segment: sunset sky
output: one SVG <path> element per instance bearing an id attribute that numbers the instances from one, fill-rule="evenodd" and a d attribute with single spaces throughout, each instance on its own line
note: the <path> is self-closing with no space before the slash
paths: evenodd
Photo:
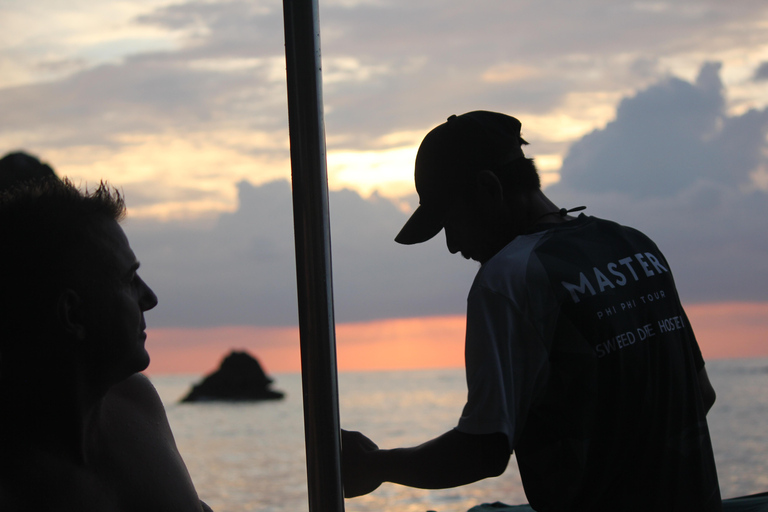
<path id="1" fill-rule="evenodd" d="M 320 0 L 320 11 L 339 364 L 341 370 L 462 366 L 464 301 L 477 265 L 447 253 L 442 235 L 421 246 L 399 247 L 392 239 L 417 201 L 412 184 L 413 160 L 421 137 L 452 114 L 481 109 L 506 112 L 522 120 L 527 155 L 535 158 L 550 197 L 560 206 L 588 205 L 586 213 L 638 227 L 654 239 L 667 256 L 705 357 L 768 357 L 768 5 L 764 0 L 719 1 L 513 0 Z M 142 274 L 161 299 L 158 308 L 147 314 L 152 373 L 210 371 L 230 348 L 249 348 L 271 372 L 299 370 L 282 8 L 281 1 L 123 0 L 6 0 L 0 6 L 0 152 L 25 148 L 83 186 L 105 178 L 125 192 L 130 212 L 124 227 L 142 264 Z"/>

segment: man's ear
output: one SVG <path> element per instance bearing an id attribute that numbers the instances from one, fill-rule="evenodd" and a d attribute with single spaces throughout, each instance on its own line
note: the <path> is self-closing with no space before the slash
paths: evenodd
<path id="1" fill-rule="evenodd" d="M 56 306 L 56 313 L 59 324 L 62 329 L 76 340 L 81 341 L 85 339 L 85 327 L 80 321 L 80 310 L 82 301 L 77 293 L 71 289 L 65 289 L 59 296 Z"/>
<path id="2" fill-rule="evenodd" d="M 502 185 L 496 174 L 489 170 L 482 170 L 477 174 L 476 185 L 476 197 L 479 201 L 480 206 L 488 213 L 494 215 L 498 215 L 504 210 L 504 190 Z"/>

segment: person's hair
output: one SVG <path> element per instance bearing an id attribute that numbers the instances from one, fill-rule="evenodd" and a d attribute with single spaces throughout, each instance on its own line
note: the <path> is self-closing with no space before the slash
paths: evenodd
<path id="1" fill-rule="evenodd" d="M 511 162 L 493 171 L 499 179 L 506 192 L 533 192 L 541 189 L 541 181 L 533 159 L 531 158 L 522 158 Z"/>
<path id="2" fill-rule="evenodd" d="M 520 158 L 507 163 L 494 169 L 490 169 L 498 178 L 503 188 L 505 200 L 513 201 L 521 195 L 523 195 L 540 190 L 541 186 L 540 178 L 533 159 L 531 158 Z M 473 197 L 471 192 L 472 188 L 465 185 L 464 190 L 465 197 L 469 198 Z M 473 180 L 477 173 L 473 173 L 466 175 Z M 465 182 L 468 185 L 470 181 Z"/>
<path id="3" fill-rule="evenodd" d="M 45 178 L 55 177 L 56 175 L 52 168 L 35 157 L 23 151 L 17 151 L 6 154 L 0 161 L 0 190 L 5 190 L 24 182 Z"/>
<path id="4" fill-rule="evenodd" d="M 105 219 L 119 222 L 125 216 L 125 203 L 119 191 L 102 182 L 95 190 L 82 192 L 69 180 L 51 177 L 22 183 L 0 192 L 0 274 L 2 281 L 0 288 L 0 351 L 5 355 L 7 347 L 4 338 L 12 339 L 25 336 L 25 330 L 39 332 L 51 321 L 57 298 L 64 289 L 75 286 L 87 270 L 83 268 L 85 257 L 99 250 L 99 226 Z"/>

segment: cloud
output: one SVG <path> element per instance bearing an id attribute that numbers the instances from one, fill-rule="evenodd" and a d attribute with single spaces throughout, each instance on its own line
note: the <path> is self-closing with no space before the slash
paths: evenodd
<path id="1" fill-rule="evenodd" d="M 612 218 L 648 231 L 671 259 L 684 297 L 693 301 L 766 299 L 768 252 L 764 226 L 768 177 L 765 95 L 739 100 L 761 107 L 731 115 L 726 97 L 748 88 L 729 87 L 739 63 L 708 64 L 690 81 L 703 58 L 738 58 L 754 68 L 767 41 L 765 1 L 635 2 L 545 0 L 470 2 L 463 0 L 328 1 L 320 3 L 325 105 L 329 152 L 352 154 L 407 147 L 450 114 L 482 108 L 514 113 L 533 134 L 531 149 L 556 158 L 574 141 L 563 162 L 561 184 L 548 190 L 563 207 L 587 203 L 591 214 Z M 18 51 L 6 45 L 11 69 L 23 76 L 50 64 L 49 53 L 65 66 L 37 83 L 0 88 L 0 144 L 29 149 L 58 166 L 62 162 L 90 177 L 97 171 L 126 189 L 129 205 L 153 213 L 166 203 L 221 210 L 231 196 L 221 191 L 251 171 L 254 183 L 287 174 L 287 121 L 281 3 L 277 0 L 254 2 L 236 0 L 223 2 L 189 1 L 153 8 L 161 2 L 130 3 L 134 24 L 120 29 L 120 40 L 99 39 L 109 27 L 98 22 L 98 37 L 73 25 L 66 30 L 109 58 L 92 60 L 87 52 L 40 51 L 25 38 Z M 290 187 L 279 181 L 258 186 L 239 182 L 236 210 L 199 225 L 134 218 L 126 226 L 148 281 L 156 287 L 161 301 L 150 323 L 166 326 L 206 326 L 230 324 L 292 325 L 296 319 Z M 350 190 L 331 193 L 336 316 L 343 321 L 461 312 L 475 266 L 446 253 L 441 236 L 420 247 L 400 247 L 391 240 L 406 217 L 394 204 L 376 194 L 367 199 Z M 73 9 L 46 2 L 47 19 L 57 19 L 55 9 Z M 110 2 L 102 2 L 99 19 L 111 19 Z M 752 78 L 764 81 L 767 67 L 761 64 Z M 146 38 L 140 46 L 129 44 L 130 35 Z"/>
<path id="2" fill-rule="evenodd" d="M 238 185 L 240 208 L 235 213 L 222 215 L 210 226 L 180 222 L 159 222 L 141 219 L 127 222 L 125 228 L 135 252 L 142 263 L 142 275 L 160 297 L 160 305 L 152 317 L 152 326 L 210 326 L 231 324 L 288 325 L 295 321 L 296 308 L 290 201 L 290 190 L 286 182 L 275 182 L 257 188 L 243 182 Z"/>
<path id="3" fill-rule="evenodd" d="M 37 81 L 3 81 L 25 85 L 0 87 L 0 147 L 25 148 L 55 162 L 63 172 L 83 181 L 104 176 L 122 184 L 162 184 L 163 193 L 142 193 L 142 214 L 168 217 L 231 210 L 233 195 L 221 192 L 243 177 L 255 183 L 289 176 L 283 22 L 280 0 L 189 1 L 139 0 L 100 3 L 96 12 L 44 0 L 30 4 L 15 0 L 1 9 L 0 24 L 10 36 L 0 61 L 7 75 L 37 76 Z M 759 87 L 744 87 L 741 66 L 755 66 L 768 35 L 759 25 L 767 18 L 762 2 L 747 1 L 732 5 L 710 0 L 689 4 L 663 3 L 619 3 L 608 0 L 565 1 L 499 0 L 470 4 L 461 0 L 321 1 L 321 25 L 326 133 L 331 164 L 350 155 L 383 159 L 413 149 L 420 136 L 451 114 L 480 109 L 504 111 L 526 119 L 527 138 L 554 171 L 569 145 L 593 128 L 606 126 L 620 98 L 649 86 L 671 70 L 688 77 L 704 56 L 728 58 L 723 75 L 732 105 L 765 105 L 768 99 Z M 376 171 L 368 172 L 365 165 L 329 167 L 332 187 L 351 186 L 368 195 Z M 19 30 L 36 13 L 46 13 L 42 20 L 56 20 L 57 31 Z M 383 194 L 394 195 L 403 189 L 403 181 L 380 187 Z M 252 172 L 234 171 L 249 162 Z M 669 87 L 685 88 L 685 83 L 671 81 Z"/>
<path id="4" fill-rule="evenodd" d="M 219 4 L 190 2 L 161 8 L 136 17 L 133 25 L 163 30 L 168 34 L 183 33 L 177 48 L 161 51 L 138 50 L 56 79 L 33 84 L 0 89 L 0 105 L 5 115 L 0 134 L 27 133 L 26 147 L 61 147 L 77 145 L 131 146 L 124 138 L 138 133 L 159 135 L 175 131 L 181 133 L 237 127 L 244 132 L 255 128 L 265 131 L 285 130 L 287 126 L 282 25 L 282 14 L 279 2 L 254 6 L 245 2 L 227 2 Z"/>
<path id="5" fill-rule="evenodd" d="M 560 183 L 548 189 L 548 193 L 562 206 L 587 204 L 592 215 L 609 218 L 640 228 L 656 240 L 674 267 L 681 295 L 689 301 L 766 300 L 768 295 L 764 285 L 768 278 L 768 238 L 764 222 L 768 215 L 768 191 L 758 178 L 764 174 L 768 160 L 768 109 L 749 111 L 733 117 L 726 113 L 718 64 L 704 64 L 694 84 L 675 78 L 669 78 L 621 102 L 614 121 L 574 143 L 563 163 Z"/>
<path id="6" fill-rule="evenodd" d="M 763 220 L 768 218 L 768 191 L 757 186 L 756 170 L 767 169 L 768 110 L 753 110 L 734 117 L 725 112 L 718 64 L 704 64 L 695 83 L 669 77 L 621 102 L 614 121 L 576 142 L 563 163 L 561 183 L 546 190 L 560 206 L 589 205 L 588 213 L 637 227 L 651 236 L 660 246 L 672 264 L 682 297 L 688 302 L 768 301 L 768 238 Z M 238 184 L 238 208 L 205 226 L 137 219 L 125 225 L 146 277 L 161 298 L 159 308 L 150 314 L 150 323 L 156 327 L 236 325 L 295 325 L 297 315 L 290 183 L 280 180 L 258 186 L 243 181 Z M 463 313 L 465 297 L 477 265 L 446 253 L 442 234 L 428 243 L 412 247 L 399 246 L 392 239 L 408 216 L 391 201 L 375 194 L 366 199 L 350 189 L 330 192 L 332 248 L 336 319 L 345 322 L 377 319 Z"/>
<path id="7" fill-rule="evenodd" d="M 152 327 L 239 325 L 294 325 L 297 321 L 296 279 L 290 185 L 287 181 L 275 181 L 258 187 L 242 181 L 238 185 L 238 208 L 236 212 L 222 215 L 210 226 L 191 225 L 180 222 L 160 222 L 143 219 L 128 220 L 125 227 L 133 248 L 142 263 L 141 274 L 160 297 L 160 306 L 149 314 Z M 374 196 L 366 200 L 350 189 L 330 193 L 334 286 L 336 317 L 339 322 L 463 312 L 464 300 L 476 266 L 448 254 L 440 238 L 416 248 L 399 246 L 392 239 L 407 218 L 390 200 Z"/>
<path id="8" fill-rule="evenodd" d="M 756 29 L 764 15 L 758 2 L 739 2 L 738 6 L 710 0 L 684 5 L 657 3 L 618 4 L 609 0 L 526 2 L 491 1 L 480 6 L 457 0 L 392 1 L 386 2 L 323 2 L 320 10 L 326 109 L 330 148 L 373 149 L 382 136 L 395 132 L 427 129 L 452 113 L 483 108 L 525 114 L 543 114 L 559 107 L 571 93 L 631 90 L 656 78 L 665 70 L 664 59 L 723 53 L 758 47 L 765 31 Z M 285 129 L 286 119 L 282 9 L 279 1 L 246 2 L 237 0 L 224 2 L 190 1 L 144 10 L 126 30 L 148 30 L 173 42 L 171 49 L 148 51 L 146 46 L 103 42 L 126 52 L 96 66 L 38 84 L 0 89 L 0 106 L 5 114 L 2 131 L 28 131 L 39 148 L 77 143 L 127 145 L 119 136 L 138 131 L 150 133 L 230 128 L 265 130 Z M 106 3 L 98 19 L 108 18 Z M 82 62 L 83 56 L 76 53 L 69 58 Z M 105 27 L 93 33 L 104 38 Z M 45 58 L 28 65 L 44 65 Z"/>
<path id="9" fill-rule="evenodd" d="M 721 131 L 719 125 L 723 118 L 724 99 L 718 74 L 719 64 L 708 64 L 703 67 L 695 84 L 675 78 L 670 78 L 620 103 L 614 120 L 603 130 L 597 130 L 572 145 L 561 169 L 562 185 L 578 190 L 605 192 L 630 190 L 635 196 L 673 195 L 679 192 L 698 176 L 725 180 L 722 171 L 723 163 L 718 156 L 722 154 L 720 137 L 728 137 L 729 130 Z M 621 162 L 621 168 L 617 169 L 617 162 Z"/>
<path id="10" fill-rule="evenodd" d="M 695 82 L 669 77 L 621 102 L 614 121 L 576 142 L 563 162 L 561 183 L 546 190 L 560 206 L 589 205 L 588 213 L 638 227 L 656 240 L 672 264 L 682 296 L 687 302 L 768 300 L 768 238 L 763 220 L 768 218 L 768 192 L 758 179 L 768 168 L 766 138 L 768 131 L 768 110 L 752 110 L 739 115 L 726 114 L 718 64 L 704 64 Z M 124 227 L 142 264 L 142 274 L 159 295 L 159 307 L 148 315 L 151 327 L 208 327 L 228 325 L 295 326 L 297 318 L 291 191 L 288 181 L 280 180 L 256 186 L 244 180 L 237 184 L 237 209 L 202 223 L 130 218 Z M 408 216 L 393 202 L 376 194 L 367 198 L 352 190 L 330 191 L 331 224 L 336 320 L 343 322 L 461 313 L 477 265 L 447 253 L 442 234 L 430 242 L 412 247 L 400 246 L 392 240 Z M 155 191 L 132 185 L 125 188 L 129 206 L 153 201 L 152 194 L 196 195 L 193 190 Z"/>
<path id="11" fill-rule="evenodd" d="M 768 61 L 763 61 L 758 67 L 755 71 L 753 78 L 753 81 L 760 82 L 768 80 Z"/>
<path id="12" fill-rule="evenodd" d="M 0 91 L 0 106 L 6 114 L 3 131 L 30 132 L 29 143 L 55 147 L 70 145 L 121 145 L 120 136 L 138 133 L 159 135 L 175 129 L 184 132 L 221 127 L 217 117 L 236 110 L 239 120 L 248 115 L 264 130 L 284 129 L 287 125 L 283 102 L 275 101 L 277 94 L 284 94 L 284 82 L 271 79 L 273 64 L 267 60 L 258 61 L 248 69 L 224 73 L 214 70 L 197 69 L 180 62 L 170 55 L 153 55 L 132 58 L 120 65 L 106 64 L 79 73 L 57 82 L 9 88 Z M 253 86 L 256 80 L 261 86 Z"/>

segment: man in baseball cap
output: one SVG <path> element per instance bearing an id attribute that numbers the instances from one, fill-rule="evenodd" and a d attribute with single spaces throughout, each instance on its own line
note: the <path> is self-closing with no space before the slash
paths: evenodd
<path id="1" fill-rule="evenodd" d="M 573 210 L 560 209 L 543 193 L 533 160 L 523 155 L 519 120 L 484 110 L 451 117 L 426 135 L 416 157 L 415 182 L 420 204 L 395 239 L 402 244 L 422 243 L 444 230 L 449 251 L 482 263 L 467 298 L 466 363 L 468 397 L 456 428 L 417 447 L 384 450 L 360 433 L 344 431 L 342 459 L 346 497 L 368 494 L 385 481 L 421 488 L 453 487 L 503 473 L 514 450 L 526 494 L 533 509 L 540 512 L 571 510 L 609 511 L 688 510 L 719 512 L 722 500 L 705 416 L 715 399 L 698 345 L 681 306 L 669 265 L 657 246 L 639 231 L 594 217 L 569 215 Z"/>

